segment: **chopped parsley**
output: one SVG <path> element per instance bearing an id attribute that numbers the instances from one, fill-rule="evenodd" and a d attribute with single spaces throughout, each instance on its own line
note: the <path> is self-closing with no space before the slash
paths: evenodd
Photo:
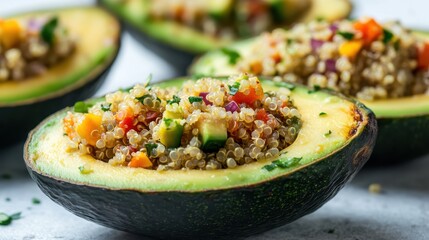
<path id="1" fill-rule="evenodd" d="M 310 90 L 309 89 L 308 94 L 310 94 L 314 93 L 320 90 L 322 88 L 318 85 L 314 85 L 312 90 Z"/>
<path id="2" fill-rule="evenodd" d="M 332 133 L 332 132 L 330 129 L 328 132 L 323 135 L 326 137 L 327 137 L 331 135 Z"/>
<path id="3" fill-rule="evenodd" d="M 337 31 L 337 34 L 341 35 L 342 37 L 348 40 L 352 40 L 353 39 L 355 34 L 350 32 L 341 31 Z"/>
<path id="4" fill-rule="evenodd" d="M 83 113 L 88 113 L 88 109 L 92 107 L 94 105 L 92 104 L 81 101 L 79 101 L 74 104 L 74 112 Z"/>
<path id="5" fill-rule="evenodd" d="M 383 28 L 383 43 L 387 44 L 388 43 L 392 40 L 394 35 L 393 34 L 393 33 L 388 30 Z"/>
<path id="6" fill-rule="evenodd" d="M 230 95 L 235 95 L 238 91 L 240 87 L 240 82 L 236 82 L 232 85 L 228 85 L 230 91 L 229 92 Z"/>
<path id="7" fill-rule="evenodd" d="M 221 52 L 228 56 L 228 60 L 230 65 L 236 64 L 239 58 L 241 57 L 239 53 L 236 51 L 232 49 L 227 48 L 223 48 L 222 47 Z"/>
<path id="8" fill-rule="evenodd" d="M 275 86 L 288 88 L 290 90 L 294 90 L 296 86 L 290 83 L 284 82 L 275 82 L 274 84 Z"/>
<path id="9" fill-rule="evenodd" d="M 93 172 L 93 171 L 89 166 L 85 164 L 86 165 L 82 165 L 78 167 L 79 170 L 81 174 L 89 174 Z"/>
<path id="10" fill-rule="evenodd" d="M 105 104 L 101 104 L 101 107 L 102 111 L 107 112 L 105 111 L 110 111 L 111 103 L 103 103 Z"/>
<path id="11" fill-rule="evenodd" d="M 40 32 L 40 37 L 41 35 L 42 40 L 50 45 L 52 45 L 54 41 L 55 33 L 55 28 L 57 27 L 58 23 L 58 17 L 54 17 L 52 18 L 44 24 Z"/>
<path id="12" fill-rule="evenodd" d="M 40 204 L 41 202 L 41 200 L 37 198 L 32 198 L 32 203 L 36 205 Z"/>
<path id="13" fill-rule="evenodd" d="M 195 102 L 202 102 L 203 100 L 203 98 L 198 96 L 190 96 L 188 99 L 191 104 Z"/>
<path id="14" fill-rule="evenodd" d="M 150 156 L 152 153 L 153 149 L 156 149 L 158 145 L 155 143 L 148 143 L 144 145 L 146 146 L 145 147 L 148 155 Z"/>
<path id="15" fill-rule="evenodd" d="M 11 215 L 6 215 L 8 214 L 2 213 L 0 211 L 0 225 L 5 225 L 3 226 L 11 224 L 13 220 L 17 220 L 21 218 L 21 212 L 16 213 Z"/>
<path id="16" fill-rule="evenodd" d="M 299 157 L 292 157 L 294 158 L 282 159 L 273 161 L 271 164 L 266 165 L 261 169 L 266 169 L 264 170 L 270 171 L 274 170 L 276 168 L 288 168 L 296 166 L 302 159 L 302 157 L 298 158 Z"/>
<path id="17" fill-rule="evenodd" d="M 178 104 L 181 100 L 178 96 L 174 95 L 173 94 L 173 98 L 169 100 L 167 100 L 167 103 L 170 104 L 177 103 Z"/>
<path id="18" fill-rule="evenodd" d="M 145 99 L 149 97 L 152 98 L 152 95 L 148 94 L 146 94 L 140 97 L 137 97 L 136 99 L 143 104 Z"/>
<path id="19" fill-rule="evenodd" d="M 321 116 L 326 116 L 328 114 L 324 112 L 320 112 L 319 115 L 319 116 L 323 117 Z"/>

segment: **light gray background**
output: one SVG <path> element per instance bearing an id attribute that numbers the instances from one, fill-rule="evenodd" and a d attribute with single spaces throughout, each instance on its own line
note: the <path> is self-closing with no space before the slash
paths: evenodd
<path id="1" fill-rule="evenodd" d="M 402 165 L 375 169 L 365 169 L 342 191 L 331 201 L 314 213 L 293 223 L 250 238 L 251 239 L 348 239 L 352 240 L 371 239 L 429 239 L 429 155 Z M 22 218 L 5 227 L 0 226 L 0 240 L 31 239 L 108 239 L 121 239 L 128 240 L 141 239 L 141 237 L 103 227 L 79 218 L 68 212 L 51 201 L 41 192 L 27 174 L 22 158 L 22 143 L 0 151 L 0 174 L 9 173 L 13 178 L 9 180 L 0 179 L 0 212 L 13 213 L 22 211 Z M 152 73 L 155 81 L 176 76 L 181 72 L 164 59 L 145 48 L 126 31 L 123 36 L 123 45 L 117 60 L 106 82 L 96 95 L 99 95 L 144 80 L 146 76 Z M 399 19 L 408 26 L 429 30 L 429 18 L 427 12 L 429 8 L 429 1 L 419 0 L 360 0 L 355 2 L 353 16 L 377 16 L 378 20 Z M 35 0 L 16 0 L 10 1 L 0 0 L 0 16 L 10 15 L 17 12 L 40 8 L 89 4 L 94 2 L 89 0 L 61 1 Z M 367 186 L 372 183 L 380 183 L 383 187 L 383 194 L 370 194 Z M 41 205 L 31 204 L 34 197 L 41 199 Z M 10 202 L 5 201 L 10 198 Z"/>

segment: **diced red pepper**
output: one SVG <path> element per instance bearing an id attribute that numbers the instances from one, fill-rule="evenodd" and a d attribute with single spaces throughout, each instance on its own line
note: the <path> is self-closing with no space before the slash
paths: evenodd
<path id="1" fill-rule="evenodd" d="M 256 118 L 257 120 L 261 120 L 265 122 L 266 123 L 269 119 L 268 115 L 265 110 L 266 109 L 258 109 L 256 112 Z"/>
<path id="2" fill-rule="evenodd" d="M 364 42 L 365 46 L 371 43 L 381 36 L 383 32 L 383 28 L 373 19 L 371 18 L 365 21 L 358 21 L 354 23 L 354 28 L 362 33 L 362 38 Z"/>
<path id="3" fill-rule="evenodd" d="M 418 59 L 418 68 L 421 69 L 428 69 L 429 67 L 429 43 L 427 42 L 426 42 L 423 47 L 424 48 L 420 49 Z"/>
<path id="4" fill-rule="evenodd" d="M 250 94 L 246 95 L 242 92 L 237 92 L 231 99 L 237 103 L 239 104 L 244 103 L 245 103 L 251 107 L 256 100 L 261 100 L 263 97 L 263 92 L 261 89 L 260 93 L 257 93 L 255 89 L 256 88 L 250 87 L 249 89 L 249 93 Z"/>
<path id="5" fill-rule="evenodd" d="M 126 116 L 124 119 L 119 122 L 119 127 L 120 127 L 124 130 L 125 134 L 132 129 L 136 130 L 137 128 L 137 126 L 134 126 L 134 118 L 129 116 Z"/>

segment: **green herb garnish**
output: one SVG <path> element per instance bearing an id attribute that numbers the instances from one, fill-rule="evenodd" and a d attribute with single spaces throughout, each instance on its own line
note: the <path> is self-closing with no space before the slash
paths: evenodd
<path id="1" fill-rule="evenodd" d="M 275 86 L 288 88 L 289 90 L 293 90 L 297 87 L 296 86 L 290 83 L 284 82 L 275 82 L 274 84 Z"/>
<path id="2" fill-rule="evenodd" d="M 10 215 L 10 216 L 4 213 L 1 213 L 0 211 L 0 225 L 5 225 L 3 226 L 11 224 L 13 220 L 15 220 L 20 219 L 21 215 L 21 213 L 20 212 Z"/>
<path id="3" fill-rule="evenodd" d="M 191 104 L 195 102 L 202 102 L 203 100 L 203 98 L 198 96 L 199 97 L 195 96 L 190 96 L 188 99 Z"/>
<path id="4" fill-rule="evenodd" d="M 230 91 L 229 92 L 230 95 L 235 95 L 238 91 L 240 87 L 240 82 L 236 82 L 232 85 L 228 85 Z"/>
<path id="5" fill-rule="evenodd" d="M 355 34 L 350 32 L 341 31 L 337 31 L 337 34 L 341 35 L 342 37 L 348 40 L 352 40 L 353 39 Z"/>
<path id="6" fill-rule="evenodd" d="M 332 132 L 330 129 L 328 132 L 323 135 L 326 137 L 327 137 L 331 135 L 332 133 Z"/>
<path id="7" fill-rule="evenodd" d="M 89 174 L 93 172 L 92 168 L 91 170 L 86 164 L 84 165 L 82 165 L 78 167 L 79 170 L 81 174 Z"/>
<path id="8" fill-rule="evenodd" d="M 167 100 L 167 103 L 170 104 L 177 103 L 178 105 L 181 100 L 178 96 L 174 95 L 173 94 L 173 99 L 169 100 Z"/>
<path id="9" fill-rule="evenodd" d="M 392 40 L 394 35 L 393 34 L 393 33 L 388 30 L 383 28 L 383 41 L 382 39 L 383 43 L 385 43 L 386 44 Z"/>
<path id="10" fill-rule="evenodd" d="M 310 90 L 309 89 L 308 94 L 310 94 L 314 93 L 320 90 L 322 88 L 318 85 L 314 85 L 312 90 Z"/>
<path id="11" fill-rule="evenodd" d="M 144 145 L 146 146 L 145 147 L 148 155 L 150 156 L 152 153 L 153 149 L 156 149 L 158 145 L 155 143 L 148 143 Z"/>
<path id="12" fill-rule="evenodd" d="M 44 41 L 50 45 L 52 45 L 54 41 L 54 35 L 56 26 L 57 28 L 58 22 L 58 18 L 56 17 L 54 17 L 45 23 L 40 32 L 41 37 L 43 40 Z"/>
<path id="13" fill-rule="evenodd" d="M 110 111 L 111 103 L 106 103 L 108 104 L 101 104 L 101 107 L 102 111 L 107 112 L 105 111 Z"/>
<path id="14" fill-rule="evenodd" d="M 324 112 L 320 112 L 319 115 L 320 116 L 326 116 L 328 114 Z"/>
<path id="15" fill-rule="evenodd" d="M 32 198 L 32 203 L 36 205 L 40 204 L 41 202 L 41 200 L 37 198 Z"/>
<path id="16" fill-rule="evenodd" d="M 298 158 L 297 157 L 293 157 L 293 158 L 277 160 L 272 162 L 273 163 L 264 166 L 263 169 L 270 171 L 274 170 L 276 168 L 287 168 L 295 166 L 302 160 L 302 157 Z"/>
<path id="17" fill-rule="evenodd" d="M 288 45 L 292 45 L 290 44 L 294 43 L 295 40 L 293 39 L 288 38 L 286 41 Z"/>
<path id="18" fill-rule="evenodd" d="M 145 99 L 149 97 L 152 98 L 152 95 L 148 94 L 146 94 L 140 97 L 137 97 L 136 99 L 143 104 Z"/>
<path id="19" fill-rule="evenodd" d="M 83 113 L 88 113 L 88 109 L 94 105 L 92 104 L 81 101 L 79 101 L 75 103 L 74 108 L 74 112 Z"/>
<path id="20" fill-rule="evenodd" d="M 222 47 L 221 52 L 228 56 L 229 60 L 229 64 L 233 65 L 234 63 L 235 65 L 240 57 L 240 55 L 237 51 L 227 48 L 223 48 Z"/>

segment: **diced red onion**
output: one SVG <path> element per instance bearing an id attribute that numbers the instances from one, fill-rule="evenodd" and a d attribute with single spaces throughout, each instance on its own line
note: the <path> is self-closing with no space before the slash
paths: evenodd
<path id="1" fill-rule="evenodd" d="M 43 22 L 39 19 L 30 19 L 27 24 L 27 26 L 29 30 L 29 31 L 34 32 L 38 32 L 42 26 L 43 24 Z"/>
<path id="2" fill-rule="evenodd" d="M 332 59 L 329 59 L 325 61 L 326 72 L 335 72 L 337 71 L 336 66 L 336 60 Z"/>
<path id="3" fill-rule="evenodd" d="M 234 101 L 229 102 L 227 105 L 226 104 L 224 108 L 228 111 L 233 113 L 234 112 L 239 110 L 240 109 L 238 104 Z"/>
<path id="4" fill-rule="evenodd" d="M 330 30 L 334 33 L 336 33 L 337 29 L 338 31 L 338 26 L 335 24 L 331 24 L 329 27 Z"/>
<path id="5" fill-rule="evenodd" d="M 310 40 L 311 46 L 313 51 L 317 51 L 324 43 L 324 41 L 311 38 L 313 39 Z"/>
<path id="6" fill-rule="evenodd" d="M 208 100 L 207 99 L 208 92 L 202 92 L 199 94 L 200 98 L 201 96 L 206 105 L 213 105 L 211 104 L 213 103 Z"/>

